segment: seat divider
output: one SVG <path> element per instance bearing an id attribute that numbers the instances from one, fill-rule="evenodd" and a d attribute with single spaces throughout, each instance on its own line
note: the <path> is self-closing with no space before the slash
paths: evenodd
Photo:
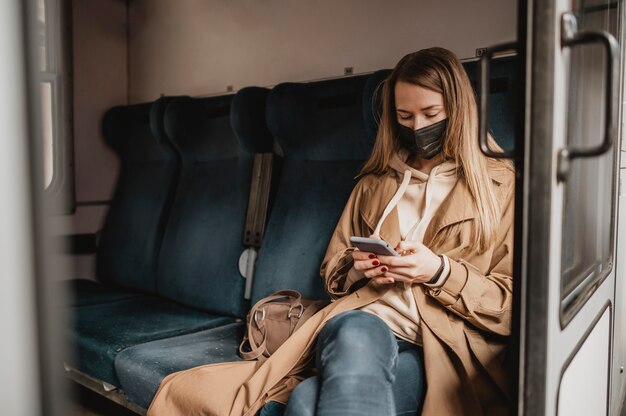
<path id="1" fill-rule="evenodd" d="M 243 274 L 246 279 L 246 283 L 244 295 L 244 299 L 251 299 L 252 285 L 257 254 L 262 242 L 265 227 L 270 196 L 270 189 L 273 171 L 274 157 L 274 153 L 257 153 L 254 157 L 252 176 L 246 221 L 244 232 L 244 244 L 247 248 L 242 255 L 245 265 Z"/>

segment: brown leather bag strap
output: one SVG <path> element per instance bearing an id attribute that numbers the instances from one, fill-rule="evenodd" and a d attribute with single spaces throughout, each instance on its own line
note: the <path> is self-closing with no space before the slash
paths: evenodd
<path id="1" fill-rule="evenodd" d="M 321 309 L 329 302 L 321 301 L 315 301 L 308 305 L 301 316 L 292 333 L 296 331 L 300 326 Z"/>
<path id="2" fill-rule="evenodd" d="M 249 339 L 247 334 L 245 334 L 243 339 L 239 347 L 239 352 L 242 358 L 246 360 L 262 359 L 267 358 L 263 355 L 266 351 L 266 333 L 264 333 L 263 341 L 257 346 L 253 348 L 249 352 L 243 351 L 243 347 L 246 341 L 250 340 Z M 250 339 L 251 346 L 254 340 Z"/>

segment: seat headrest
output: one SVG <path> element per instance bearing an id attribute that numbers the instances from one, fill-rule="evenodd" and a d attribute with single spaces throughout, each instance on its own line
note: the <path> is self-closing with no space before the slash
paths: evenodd
<path id="1" fill-rule="evenodd" d="M 510 150 L 514 147 L 515 135 L 515 117 L 517 105 L 516 101 L 518 84 L 517 57 L 515 56 L 493 58 L 490 64 L 489 118 L 489 130 L 498 144 L 505 150 Z M 464 62 L 463 65 L 474 88 L 476 88 L 478 76 L 480 76 L 479 61 L 472 61 L 468 62 Z"/>
<path id="2" fill-rule="evenodd" d="M 150 126 L 152 133 L 153 137 L 160 143 L 167 141 L 167 139 L 164 127 L 164 119 L 165 113 L 167 106 L 170 102 L 179 97 L 161 97 L 154 102 L 151 107 L 150 112 Z"/>
<path id="3" fill-rule="evenodd" d="M 371 142 L 375 141 L 380 121 L 382 110 L 382 84 L 392 71 L 388 69 L 384 69 L 375 72 L 369 76 L 364 86 L 363 115 L 366 131 L 368 138 Z"/>
<path id="4" fill-rule="evenodd" d="M 205 98 L 180 97 L 174 100 L 167 106 L 165 117 L 165 131 L 168 138 L 183 157 L 200 161 L 215 160 L 237 157 L 240 153 L 238 144 L 230 123 L 230 112 L 233 95 Z"/>
<path id="5" fill-rule="evenodd" d="M 102 121 L 102 133 L 105 141 L 110 148 L 117 153 L 119 157 L 129 161 L 139 162 L 155 160 L 162 160 L 163 145 L 155 135 L 154 128 L 158 123 L 156 110 L 153 114 L 153 109 L 158 103 L 154 103 L 145 103 L 126 106 L 117 106 L 110 109 L 104 114 Z"/>
<path id="6" fill-rule="evenodd" d="M 368 139 L 363 119 L 363 88 L 368 76 L 356 76 L 354 77 L 306 83 L 282 83 L 273 88 L 268 98 L 267 113 L 267 122 L 270 130 L 283 150 L 286 158 L 317 161 L 346 160 L 364 160 L 369 157 L 373 143 Z"/>
<path id="7" fill-rule="evenodd" d="M 265 114 L 266 114 L 266 103 L 270 90 L 265 88 L 255 87 L 247 87 L 238 91 L 233 98 L 230 115 L 232 127 L 241 147 L 249 153 L 255 153 L 272 152 L 273 137 L 267 126 Z"/>

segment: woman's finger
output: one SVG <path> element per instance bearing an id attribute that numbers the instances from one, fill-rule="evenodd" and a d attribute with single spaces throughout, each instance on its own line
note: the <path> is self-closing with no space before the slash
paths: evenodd
<path id="1" fill-rule="evenodd" d="M 352 256 L 354 260 L 360 260 L 375 259 L 377 256 L 373 253 L 368 252 L 359 250 L 356 250 L 352 252 Z"/>
<path id="2" fill-rule="evenodd" d="M 396 251 L 402 255 L 402 252 L 415 252 L 420 250 L 425 246 L 421 243 L 417 241 L 401 241 L 396 247 Z"/>
<path id="3" fill-rule="evenodd" d="M 355 260 L 353 266 L 355 270 L 360 270 L 362 271 L 374 268 L 381 266 L 381 262 L 377 259 L 373 259 L 373 260 L 368 259 L 366 260 Z"/>
<path id="4" fill-rule="evenodd" d="M 386 277 L 376 277 L 378 278 L 373 278 L 372 280 L 380 284 L 388 284 L 393 283 L 396 281 L 392 278 Z"/>
<path id="5" fill-rule="evenodd" d="M 374 278 L 382 276 L 386 272 L 388 271 L 388 267 L 383 265 L 377 267 L 366 269 L 365 269 L 363 273 L 365 277 L 370 278 Z"/>
<path id="6" fill-rule="evenodd" d="M 376 257 L 381 263 L 391 267 L 408 267 L 414 265 L 416 261 L 415 259 L 408 256 L 386 256 L 380 255 Z"/>

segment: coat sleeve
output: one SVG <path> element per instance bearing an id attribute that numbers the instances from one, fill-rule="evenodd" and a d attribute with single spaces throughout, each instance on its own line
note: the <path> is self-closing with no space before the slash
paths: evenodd
<path id="1" fill-rule="evenodd" d="M 482 273 L 479 269 L 469 262 L 463 259 L 454 260 L 450 259 L 450 275 L 442 287 L 429 289 L 428 293 L 437 300 L 447 309 L 482 330 L 504 336 L 508 336 L 510 332 L 512 309 L 513 235 L 514 219 L 514 185 L 508 191 L 496 241 L 493 248 L 489 267 L 486 274 Z"/>
<path id="2" fill-rule="evenodd" d="M 346 279 L 353 265 L 352 253 L 355 249 L 350 243 L 349 238 L 354 235 L 359 236 L 370 236 L 369 231 L 361 219 L 359 211 L 364 185 L 363 187 L 363 178 L 355 187 L 351 194 L 333 233 L 320 269 L 320 274 L 325 283 L 325 289 L 333 299 L 340 298 L 351 293 L 350 288 L 352 282 L 347 282 Z"/>

